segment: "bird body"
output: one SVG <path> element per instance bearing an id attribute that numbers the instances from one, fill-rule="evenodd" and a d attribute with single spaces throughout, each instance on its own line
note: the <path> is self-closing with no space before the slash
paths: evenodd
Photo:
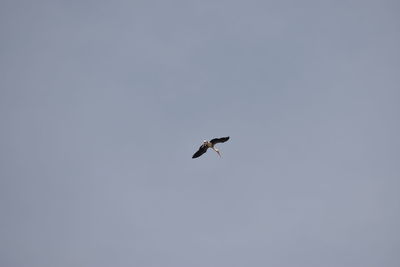
<path id="1" fill-rule="evenodd" d="M 227 142 L 225 141 L 229 140 L 229 135 L 228 137 L 216 138 L 209 140 L 211 141 L 204 140 L 202 145 L 199 148 L 197 152 L 193 154 L 192 158 L 196 158 L 199 157 L 206 152 L 208 148 L 210 148 L 212 149 L 221 157 L 220 151 L 216 148 L 215 149 L 215 144 L 220 143 Z"/>

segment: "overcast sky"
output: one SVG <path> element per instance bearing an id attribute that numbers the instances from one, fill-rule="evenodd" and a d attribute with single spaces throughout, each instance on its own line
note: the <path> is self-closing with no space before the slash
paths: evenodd
<path id="1" fill-rule="evenodd" d="M 199 1 L 99 1 L 1 0 L 0 8 L 0 265 L 6 267 L 126 267 L 236 267 L 248 266 L 305 267 L 400 267 L 400 56 L 400 5 L 398 1 L 318 1 L 314 0 L 252 1 L 205 0 Z M 190 158 L 204 140 L 229 135 L 231 139 L 220 146 L 222 158 L 211 150 L 198 159 Z"/>

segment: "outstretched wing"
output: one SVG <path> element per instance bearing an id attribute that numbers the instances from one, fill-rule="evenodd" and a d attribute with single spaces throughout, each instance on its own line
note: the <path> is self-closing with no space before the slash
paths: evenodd
<path id="1" fill-rule="evenodd" d="M 222 143 L 227 141 L 228 139 L 229 141 L 229 136 L 227 137 L 215 138 L 209 141 L 214 145 L 217 143 Z"/>
<path id="2" fill-rule="evenodd" d="M 207 146 L 203 144 L 203 145 L 200 146 L 198 150 L 198 151 L 193 154 L 192 158 L 196 158 L 200 156 L 206 152 L 208 148 L 208 146 Z"/>

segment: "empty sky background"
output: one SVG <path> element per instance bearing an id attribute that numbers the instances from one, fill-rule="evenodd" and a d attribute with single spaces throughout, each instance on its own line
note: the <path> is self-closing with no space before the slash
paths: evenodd
<path id="1" fill-rule="evenodd" d="M 189 1 L 20 1 L 2 0 L 0 7 L 0 265 L 5 267 L 136 266 L 141 267 L 272 266 L 337 267 L 400 266 L 400 104 L 400 6 L 398 1 L 223 1 L 219 0 Z M 218 145 L 223 154 L 221 160 L 212 150 L 194 161 L 191 157 L 203 139 L 231 135 L 229 142 Z"/>

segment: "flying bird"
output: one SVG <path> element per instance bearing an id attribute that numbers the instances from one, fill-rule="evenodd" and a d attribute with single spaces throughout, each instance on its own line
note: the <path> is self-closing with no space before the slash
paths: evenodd
<path id="1" fill-rule="evenodd" d="M 204 140 L 202 145 L 199 147 L 198 151 L 193 154 L 192 158 L 196 158 L 199 157 L 206 152 L 208 148 L 210 148 L 212 149 L 221 157 L 220 151 L 216 148 L 214 147 L 216 143 L 221 143 L 225 142 L 229 140 L 229 136 L 227 137 L 215 138 L 209 141 L 205 140 Z"/>

